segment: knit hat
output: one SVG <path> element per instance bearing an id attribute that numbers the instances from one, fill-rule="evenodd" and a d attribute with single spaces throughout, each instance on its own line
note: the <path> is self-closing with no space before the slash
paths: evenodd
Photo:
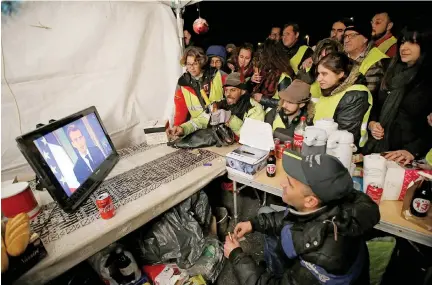
<path id="1" fill-rule="evenodd" d="M 352 191 L 353 187 L 353 181 L 347 169 L 336 157 L 327 154 L 323 154 L 303 156 L 294 151 L 286 150 L 283 155 L 282 164 L 284 169 L 287 174 L 300 182 L 309 186 L 314 194 L 324 203 L 338 200 L 342 198 Z"/>
<path id="2" fill-rule="evenodd" d="M 207 49 L 206 54 L 209 58 L 216 56 L 220 57 L 223 63 L 227 62 L 226 61 L 226 51 L 224 47 L 219 45 L 214 45 L 212 46 L 211 46 Z"/>
<path id="3" fill-rule="evenodd" d="M 291 103 L 298 104 L 304 103 L 309 101 L 311 96 L 310 93 L 310 87 L 312 86 L 298 79 L 295 79 L 287 88 L 279 92 L 279 97 L 282 99 L 287 101 Z"/>
<path id="4" fill-rule="evenodd" d="M 226 81 L 224 87 L 230 86 L 245 90 L 246 88 L 246 84 L 240 80 L 240 73 L 236 72 L 233 72 L 227 76 Z"/>
<path id="5" fill-rule="evenodd" d="M 372 32 L 371 26 L 370 24 L 358 23 L 354 23 L 350 26 L 349 26 L 345 29 L 345 33 L 350 30 L 353 31 L 354 31 L 362 35 L 367 39 L 369 40 L 371 36 Z"/>

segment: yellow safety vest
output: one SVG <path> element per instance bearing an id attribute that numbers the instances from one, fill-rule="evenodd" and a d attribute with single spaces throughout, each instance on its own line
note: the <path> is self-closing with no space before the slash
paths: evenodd
<path id="1" fill-rule="evenodd" d="M 290 64 L 295 74 L 297 74 L 299 70 L 298 67 L 304 55 L 308 48 L 309 47 L 305 45 L 301 45 L 303 46 L 300 46 L 297 52 L 290 60 Z"/>
<path id="2" fill-rule="evenodd" d="M 430 165 L 432 165 L 432 149 L 427 153 L 426 158 L 426 162 Z"/>
<path id="3" fill-rule="evenodd" d="M 312 96 L 311 101 L 315 103 L 318 102 L 319 98 L 322 96 L 322 92 L 319 84 L 316 80 L 311 86 L 310 88 L 311 98 Z"/>
<path id="4" fill-rule="evenodd" d="M 315 103 L 318 101 L 318 100 L 322 95 L 321 89 L 319 83 L 316 81 L 314 81 L 311 86 L 310 88 L 311 98 L 312 96 L 311 101 Z M 311 68 L 310 67 L 306 69 L 306 73 L 307 71 L 309 73 Z"/>
<path id="5" fill-rule="evenodd" d="M 376 63 L 382 59 L 386 58 L 390 58 L 388 56 L 377 48 L 375 47 L 374 47 L 369 51 L 368 55 L 364 59 L 361 64 L 359 70 L 363 75 L 365 75 L 369 68 Z"/>
<path id="6" fill-rule="evenodd" d="M 198 98 L 199 94 L 195 94 L 191 92 L 183 86 L 180 86 L 188 109 L 191 117 L 191 119 L 198 117 L 204 110 L 203 109 Z M 210 92 L 210 97 L 204 96 L 203 97 L 207 107 L 211 102 L 220 102 L 223 98 L 223 90 L 222 77 L 220 72 L 217 72 L 211 83 Z"/>
<path id="7" fill-rule="evenodd" d="M 361 136 L 359 144 L 361 147 L 365 145 L 368 137 L 367 128 L 367 124 L 372 106 L 373 101 L 372 96 L 370 92 L 366 86 L 357 84 L 351 86 L 345 90 L 336 94 L 326 97 L 321 96 L 315 106 L 314 124 L 319 120 L 327 118 L 333 118 L 336 109 L 340 101 L 343 97 L 348 91 L 366 91 L 368 94 L 368 99 L 369 107 L 367 111 L 363 117 L 361 128 Z"/>
<path id="8" fill-rule="evenodd" d="M 392 36 L 380 44 L 377 48 L 386 55 L 387 52 L 393 45 L 397 43 L 397 39 L 393 36 Z"/>
<path id="9" fill-rule="evenodd" d="M 290 76 L 286 73 L 282 73 L 278 81 L 278 85 L 279 84 L 286 78 L 290 78 L 292 80 Z M 279 90 L 278 92 L 278 88 L 276 85 L 276 91 L 273 97 L 271 98 L 276 99 L 280 99 L 279 95 L 278 94 Z"/>
<path id="10" fill-rule="evenodd" d="M 277 128 L 286 128 L 286 126 L 283 122 L 278 112 L 277 112 L 272 123 L 272 128 L 274 132 Z M 266 111 L 266 114 L 273 110 L 272 108 L 268 108 Z"/>

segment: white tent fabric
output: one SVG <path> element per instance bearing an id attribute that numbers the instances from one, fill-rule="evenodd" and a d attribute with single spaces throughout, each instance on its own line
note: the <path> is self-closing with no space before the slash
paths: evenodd
<path id="1" fill-rule="evenodd" d="M 2 48 L 4 59 L 2 63 L 1 128 L 2 172 L 2 180 L 10 179 L 15 175 L 28 172 L 30 168 L 16 146 L 15 138 L 21 134 L 33 130 L 37 123 L 46 123 L 51 119 L 58 119 L 93 105 L 97 108 L 105 126 L 117 148 L 144 141 L 143 127 L 157 120 L 161 121 L 169 117 L 173 106 L 173 96 L 177 80 L 182 71 L 179 61 L 181 53 L 175 16 L 170 7 L 160 2 L 88 2 L 62 2 L 22 2 L 18 12 L 10 16 L 2 16 Z"/>

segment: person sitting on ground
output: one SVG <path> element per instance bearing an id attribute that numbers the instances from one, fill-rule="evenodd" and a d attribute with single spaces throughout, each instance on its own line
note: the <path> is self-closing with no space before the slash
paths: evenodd
<path id="1" fill-rule="evenodd" d="M 279 92 L 280 99 L 278 107 L 272 109 L 267 112 L 264 121 L 272 125 L 273 131 L 274 131 L 278 128 L 286 129 L 285 134 L 293 138 L 296 126 L 300 123 L 300 117 L 305 116 L 310 123 L 313 118 L 313 104 L 310 103 L 310 85 L 298 79 L 295 79 L 288 88 Z"/>
<path id="2" fill-rule="evenodd" d="M 255 59 L 255 70 L 251 80 L 255 85 L 252 92 L 254 99 L 267 109 L 268 108 L 273 108 L 277 106 L 279 101 L 278 91 L 288 88 L 295 75 L 289 63 L 286 59 L 286 55 L 283 49 L 283 45 L 279 42 L 267 39 L 258 53 L 258 55 Z"/>
<path id="3" fill-rule="evenodd" d="M 253 220 L 237 224 L 231 237 L 225 237 L 224 254 L 233 266 L 234 272 L 240 283 L 244 285 L 257 285 L 274 284 L 289 285 L 306 284 L 310 285 L 327 284 L 353 284 L 358 285 L 369 284 L 369 256 L 364 237 L 380 220 L 379 206 L 367 195 L 354 189 L 352 179 L 348 171 L 338 159 L 328 154 L 301 156 L 296 152 L 286 150 L 283 155 L 282 164 L 287 175 L 281 181 L 283 201 L 288 205 L 286 211 L 258 214 Z M 266 269 L 256 265 L 252 257 L 243 252 L 238 239 L 253 231 L 264 233 L 264 254 Z"/>
<path id="4" fill-rule="evenodd" d="M 347 27 L 344 32 L 344 50 L 352 60 L 356 61 L 360 66 L 360 71 L 365 77 L 367 82 L 367 86 L 374 98 L 377 94 L 382 79 L 384 75 L 384 70 L 385 60 L 390 58 L 377 48 L 375 46 L 373 41 L 369 41 L 371 34 L 371 29 L 369 25 L 354 24 L 354 25 Z"/>
<path id="5" fill-rule="evenodd" d="M 217 69 L 218 70 L 224 70 L 222 69 L 225 65 L 226 61 L 226 52 L 224 46 L 212 45 L 207 49 L 206 54 L 209 60 L 210 64 L 210 66 Z"/>
<path id="6" fill-rule="evenodd" d="M 174 127 L 166 129 L 169 137 L 173 137 L 180 136 L 184 130 L 180 126 L 185 123 L 189 117 L 192 121 L 197 120 L 201 117 L 208 120 L 205 116 L 208 109 L 213 102 L 217 102 L 223 99 L 223 87 L 227 74 L 212 67 L 205 69 L 208 60 L 202 49 L 193 46 L 186 49 L 180 63 L 186 66 L 187 70 L 179 79 L 174 98 L 175 107 L 174 118 Z"/>
<path id="7" fill-rule="evenodd" d="M 354 137 L 354 143 L 358 146 L 363 147 L 367 140 L 367 130 L 366 128 L 372 104 L 372 96 L 365 84 L 364 76 L 359 71 L 359 66 L 351 61 L 345 53 L 330 53 L 321 59 L 318 64 L 318 75 L 317 80 L 320 85 L 322 95 L 315 105 L 314 123 L 319 120 L 324 119 L 333 118 L 338 125 L 339 130 L 346 130 L 352 133 Z"/>

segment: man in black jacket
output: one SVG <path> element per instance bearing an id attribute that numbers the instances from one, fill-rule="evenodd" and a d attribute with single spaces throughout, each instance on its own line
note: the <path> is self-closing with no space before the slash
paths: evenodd
<path id="1" fill-rule="evenodd" d="M 353 182 L 347 170 L 337 158 L 326 154 L 303 157 L 293 151 L 285 151 L 283 158 L 283 166 L 288 176 L 281 183 L 283 190 L 282 200 L 289 205 L 286 211 L 259 215 L 251 221 L 239 223 L 234 230 L 234 235 L 226 238 L 224 253 L 233 265 L 237 277 L 242 285 L 257 284 L 282 284 L 286 285 L 309 284 L 328 284 L 332 285 L 347 284 L 369 284 L 369 256 L 363 236 L 366 231 L 370 230 L 379 222 L 380 216 L 378 207 L 367 195 L 353 189 Z M 237 239 L 254 230 L 265 234 L 265 243 L 264 254 L 267 268 L 258 267 L 252 258 L 243 252 Z"/>

